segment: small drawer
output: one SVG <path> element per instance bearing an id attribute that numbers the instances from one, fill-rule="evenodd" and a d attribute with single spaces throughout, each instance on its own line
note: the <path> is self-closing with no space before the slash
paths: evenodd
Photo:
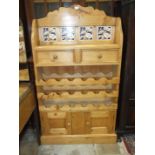
<path id="1" fill-rule="evenodd" d="M 118 61 L 118 52 L 116 51 L 94 51 L 96 50 L 91 51 L 85 50 L 84 52 L 83 50 L 82 57 L 83 55 L 82 60 L 82 62 L 85 63 L 97 64 L 112 63 L 117 63 Z"/>
<path id="2" fill-rule="evenodd" d="M 73 62 L 73 55 L 72 51 L 57 51 L 43 52 L 44 51 L 36 53 L 38 54 L 37 57 L 37 63 L 42 65 L 46 64 L 57 65 L 62 64 L 62 65 L 64 64 L 68 64 Z"/>

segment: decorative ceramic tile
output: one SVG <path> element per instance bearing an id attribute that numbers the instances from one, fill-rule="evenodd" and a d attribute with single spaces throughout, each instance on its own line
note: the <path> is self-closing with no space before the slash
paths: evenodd
<path id="1" fill-rule="evenodd" d="M 40 32 L 40 36 L 41 40 L 45 42 L 50 41 L 48 42 L 52 41 L 55 41 L 57 39 L 56 32 L 56 27 L 44 27 L 42 28 L 41 28 Z"/>
<path id="2" fill-rule="evenodd" d="M 61 39 L 66 41 L 71 40 L 75 40 L 75 27 L 62 27 L 61 30 Z"/>
<path id="3" fill-rule="evenodd" d="M 49 28 L 47 27 L 43 27 L 42 30 L 42 37 L 43 41 L 48 41 L 49 35 Z"/>
<path id="4" fill-rule="evenodd" d="M 98 26 L 97 29 L 97 39 L 100 40 L 110 40 L 112 37 L 112 26 Z"/>
<path id="5" fill-rule="evenodd" d="M 49 41 L 53 41 L 57 39 L 56 32 L 56 28 L 54 27 L 49 27 Z"/>
<path id="6" fill-rule="evenodd" d="M 80 27 L 80 40 L 92 40 L 93 38 L 93 27 L 91 26 L 83 26 L 85 27 Z"/>

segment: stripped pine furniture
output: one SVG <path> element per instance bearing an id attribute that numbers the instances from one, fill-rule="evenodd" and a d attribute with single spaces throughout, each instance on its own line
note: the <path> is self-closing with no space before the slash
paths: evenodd
<path id="1" fill-rule="evenodd" d="M 57 10 L 48 13 L 46 17 L 39 19 L 34 19 L 32 25 L 32 33 L 31 37 L 32 41 L 33 56 L 35 77 L 41 124 L 41 144 L 58 144 L 81 143 L 115 143 L 117 138 L 115 131 L 115 126 L 118 100 L 120 77 L 120 73 L 122 52 L 123 36 L 120 18 L 107 16 L 104 12 L 90 7 L 83 7 L 76 5 L 69 8 L 62 7 Z"/>
<path id="2" fill-rule="evenodd" d="M 19 134 L 21 133 L 24 128 L 26 124 L 30 118 L 32 114 L 36 107 L 35 103 L 35 99 L 33 91 L 31 86 L 30 83 L 20 83 L 19 88 Z"/>

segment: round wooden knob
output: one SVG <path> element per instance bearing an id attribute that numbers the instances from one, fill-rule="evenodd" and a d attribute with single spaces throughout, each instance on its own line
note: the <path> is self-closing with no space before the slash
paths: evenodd
<path id="1" fill-rule="evenodd" d="M 88 121 L 87 120 L 86 125 L 90 125 L 90 122 Z"/>
<path id="2" fill-rule="evenodd" d="M 54 60 L 58 59 L 58 57 L 59 56 L 55 55 L 53 57 Z"/>
<path id="3" fill-rule="evenodd" d="M 71 123 L 69 122 L 66 124 L 69 126 L 71 126 Z"/>
<path id="4" fill-rule="evenodd" d="M 101 59 L 103 56 L 102 55 L 98 55 L 98 59 Z"/>

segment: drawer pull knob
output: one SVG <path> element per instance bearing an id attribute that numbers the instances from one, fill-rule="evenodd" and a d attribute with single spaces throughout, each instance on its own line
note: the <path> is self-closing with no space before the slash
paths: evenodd
<path id="1" fill-rule="evenodd" d="M 59 56 L 55 55 L 53 57 L 54 60 L 58 59 L 58 57 Z"/>
<path id="2" fill-rule="evenodd" d="M 87 120 L 86 125 L 90 125 L 90 122 L 88 121 Z"/>
<path id="3" fill-rule="evenodd" d="M 103 56 L 102 55 L 98 55 L 98 59 L 101 59 Z"/>
<path id="4" fill-rule="evenodd" d="M 71 123 L 69 122 L 66 124 L 69 126 L 71 126 Z"/>

